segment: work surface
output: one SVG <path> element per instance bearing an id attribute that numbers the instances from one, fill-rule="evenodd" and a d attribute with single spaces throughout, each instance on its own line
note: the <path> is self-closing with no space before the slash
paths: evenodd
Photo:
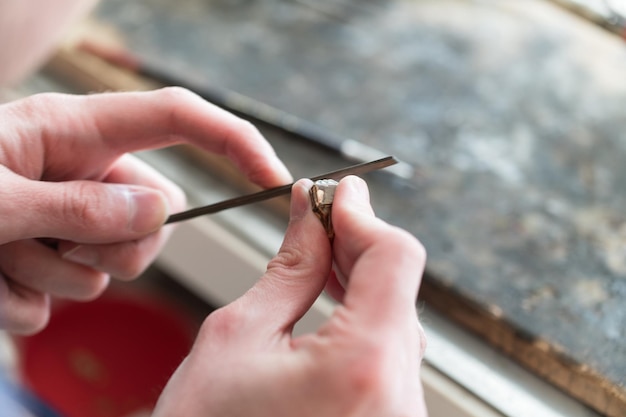
<path id="1" fill-rule="evenodd" d="M 427 247 L 429 258 L 422 299 L 444 311 L 528 367 L 600 411 L 612 415 L 626 415 L 626 167 L 626 42 L 544 2 L 450 1 L 291 1 L 107 0 L 97 11 L 97 19 L 117 27 L 130 49 L 152 64 L 189 80 L 233 90 L 401 158 L 416 167 L 416 175 L 409 183 L 380 174 L 371 178 L 372 200 L 379 216 L 414 233 Z M 307 176 L 343 165 L 338 158 L 294 139 L 268 130 L 266 134 L 295 176 Z"/>

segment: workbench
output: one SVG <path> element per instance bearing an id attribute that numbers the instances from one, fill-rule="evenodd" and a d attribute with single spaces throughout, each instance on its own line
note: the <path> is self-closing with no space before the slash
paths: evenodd
<path id="1" fill-rule="evenodd" d="M 597 411 L 610 416 L 626 416 L 626 163 L 626 42 L 607 32 L 544 1 L 376 0 L 226 1 L 108 0 L 99 6 L 95 18 L 115 29 L 143 61 L 195 83 L 237 92 L 323 127 L 339 137 L 352 138 L 413 164 L 417 172 L 409 181 L 382 174 L 369 177 L 373 205 L 380 217 L 415 234 L 428 249 L 428 263 L 419 303 L 436 308 L 528 368 Z M 263 124 L 260 128 L 296 177 L 312 175 L 345 165 L 340 156 Z"/>

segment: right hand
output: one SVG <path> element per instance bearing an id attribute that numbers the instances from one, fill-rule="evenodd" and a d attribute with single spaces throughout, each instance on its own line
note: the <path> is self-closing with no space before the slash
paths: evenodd
<path id="1" fill-rule="evenodd" d="M 252 180 L 262 186 L 271 187 L 291 182 L 291 177 L 270 146 L 252 125 L 180 88 L 167 88 L 152 92 L 114 93 L 75 96 L 56 94 L 43 94 L 0 106 L 0 327 L 15 333 L 32 333 L 42 328 L 48 320 L 50 295 L 84 301 L 96 297 L 106 288 L 110 275 L 122 279 L 134 279 L 152 262 L 172 230 L 170 225 L 162 227 L 168 215 L 185 209 L 185 197 L 179 188 L 156 171 L 127 153 L 139 150 L 165 147 L 180 143 L 190 143 L 204 150 L 228 156 Z M 55 249 L 42 244 L 37 238 L 50 238 L 59 243 Z"/>

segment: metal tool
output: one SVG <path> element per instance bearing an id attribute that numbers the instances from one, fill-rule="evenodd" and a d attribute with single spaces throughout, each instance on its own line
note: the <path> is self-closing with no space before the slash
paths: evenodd
<path id="1" fill-rule="evenodd" d="M 168 224 L 185 220 L 208 214 L 212 214 L 223 210 L 262 201 L 290 193 L 293 184 L 285 185 L 269 189 L 255 193 L 192 209 L 169 216 L 165 224 Z M 396 164 L 397 160 L 392 155 L 384 158 L 369 162 L 348 167 L 313 177 L 310 179 L 313 181 L 324 179 L 331 179 L 339 181 L 342 178 L 349 175 L 360 175 Z"/>

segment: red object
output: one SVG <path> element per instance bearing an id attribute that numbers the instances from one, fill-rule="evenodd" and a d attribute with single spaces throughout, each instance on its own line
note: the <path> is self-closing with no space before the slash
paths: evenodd
<path id="1" fill-rule="evenodd" d="M 173 308 L 159 300 L 143 297 L 114 295 L 110 293 L 94 301 L 86 303 L 67 303 L 55 310 L 47 327 L 36 335 L 22 339 L 19 343 L 22 370 L 25 384 L 45 402 L 67 417 L 120 417 L 143 411 L 151 411 L 160 393 L 170 376 L 189 351 L 193 341 L 193 326 Z"/>

